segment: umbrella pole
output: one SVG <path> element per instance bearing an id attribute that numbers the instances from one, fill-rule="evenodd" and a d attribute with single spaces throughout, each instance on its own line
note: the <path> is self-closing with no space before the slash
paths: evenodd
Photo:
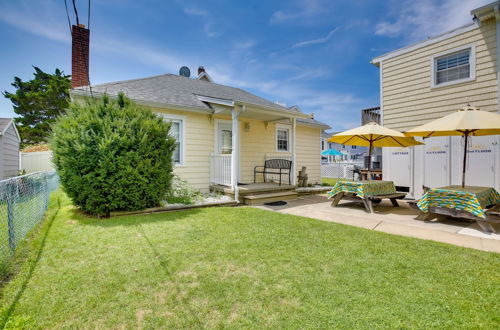
<path id="1" fill-rule="evenodd" d="M 370 140 L 369 150 L 368 161 L 368 166 L 367 170 L 368 180 L 371 180 L 371 163 L 372 147 L 372 141 Z"/>
<path id="2" fill-rule="evenodd" d="M 462 182 L 462 189 L 465 185 L 465 179 L 466 167 L 467 155 L 468 139 L 469 133 L 467 130 L 464 134 L 465 139 L 464 140 L 464 152 L 463 163 Z"/>

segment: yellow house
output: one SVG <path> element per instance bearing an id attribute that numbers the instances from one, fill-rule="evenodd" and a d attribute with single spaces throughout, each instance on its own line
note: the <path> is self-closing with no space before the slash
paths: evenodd
<path id="1" fill-rule="evenodd" d="M 374 58 L 371 63 L 380 68 L 380 100 L 382 124 L 387 127 L 403 131 L 443 116 L 464 107 L 468 103 L 485 111 L 499 112 L 500 95 L 499 90 L 500 12 L 499 8 L 500 0 L 471 11 L 471 23 L 442 34 Z M 460 137 L 443 137 L 425 139 L 425 146 L 419 146 L 408 149 L 400 149 L 386 148 L 383 152 L 383 172 L 384 178 L 395 181 L 396 185 L 417 197 L 422 196 L 423 186 L 436 187 L 460 183 L 460 160 L 463 155 Z M 490 137 L 474 137 L 470 146 L 469 165 L 467 182 L 472 185 L 500 187 L 500 142 L 497 136 Z"/>
<path id="2" fill-rule="evenodd" d="M 295 184 L 298 172 L 302 166 L 307 167 L 309 183 L 321 183 L 320 146 L 321 132 L 329 127 L 301 111 L 297 106 L 287 107 L 272 102 L 240 89 L 214 83 L 201 67 L 197 78 L 171 74 L 166 74 L 139 79 L 115 82 L 92 86 L 92 93 L 97 94 L 106 93 L 111 96 L 123 92 L 134 101 L 146 106 L 172 124 L 171 132 L 178 142 L 174 155 L 175 173 L 199 190 L 208 191 L 211 186 L 227 186 L 237 194 L 239 184 L 254 183 L 254 168 L 264 164 L 265 160 L 274 159 L 284 159 L 292 161 L 292 170 L 289 178 L 284 176 L 283 182 Z M 72 95 L 88 94 L 88 87 L 72 89 Z M 257 182 L 263 182 L 263 175 L 259 173 L 256 177 Z M 273 180 L 273 174 L 266 179 Z"/>

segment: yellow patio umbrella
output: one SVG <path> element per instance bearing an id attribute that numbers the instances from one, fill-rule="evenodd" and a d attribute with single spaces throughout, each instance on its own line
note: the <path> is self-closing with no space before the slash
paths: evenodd
<path id="1" fill-rule="evenodd" d="M 404 134 L 398 131 L 381 126 L 374 122 L 371 122 L 362 126 L 336 134 L 326 141 L 347 145 L 365 146 L 370 148 L 369 149 L 368 172 L 371 168 L 371 160 L 372 148 L 377 147 L 406 147 L 423 144 L 423 143 L 416 141 L 414 138 L 405 136 Z"/>
<path id="2" fill-rule="evenodd" d="M 474 136 L 495 135 L 500 134 L 500 115 L 496 113 L 483 111 L 478 108 L 473 107 L 468 104 L 465 108 L 459 110 L 453 113 L 432 121 L 428 123 L 414 128 L 406 132 L 405 135 L 410 136 L 418 136 L 426 138 L 436 136 L 464 136 L 464 149 L 462 181 L 462 188 L 465 184 L 465 176 L 467 156 L 468 140 L 469 136 Z"/>

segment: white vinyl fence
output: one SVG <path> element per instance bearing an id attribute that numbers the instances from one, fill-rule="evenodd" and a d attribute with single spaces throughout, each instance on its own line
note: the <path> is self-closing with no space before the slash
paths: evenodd
<path id="1" fill-rule="evenodd" d="M 52 162 L 52 151 L 39 151 L 41 152 L 20 153 L 20 169 L 21 171 L 25 170 L 27 174 L 36 172 L 41 171 L 50 171 L 55 169 Z"/>
<path id="2" fill-rule="evenodd" d="M 327 178 L 337 178 L 346 179 L 357 180 L 358 178 L 354 171 L 357 166 L 358 169 L 361 165 L 357 163 L 337 162 L 338 163 L 321 164 L 321 173 L 322 177 Z"/>

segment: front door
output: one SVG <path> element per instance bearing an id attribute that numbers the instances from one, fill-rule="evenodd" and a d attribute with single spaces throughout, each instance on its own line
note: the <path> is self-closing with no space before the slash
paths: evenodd
<path id="1" fill-rule="evenodd" d="M 217 151 L 218 154 L 231 154 L 232 152 L 232 125 L 229 123 L 218 123 L 218 130 L 217 135 L 218 133 L 217 140 L 218 140 Z"/>

